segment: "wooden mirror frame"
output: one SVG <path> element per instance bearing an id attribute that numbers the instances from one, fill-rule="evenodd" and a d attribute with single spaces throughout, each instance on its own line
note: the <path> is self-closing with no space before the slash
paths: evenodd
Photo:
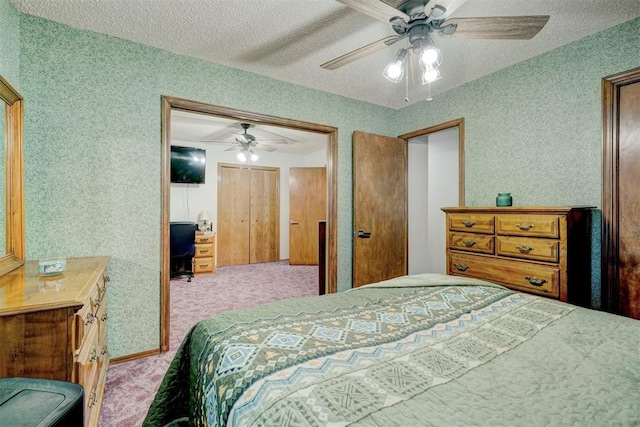
<path id="1" fill-rule="evenodd" d="M 5 274 L 23 265 L 25 256 L 24 195 L 24 115 L 23 97 L 0 75 L 0 98 L 5 102 L 5 153 L 6 171 L 5 182 L 6 200 L 5 204 L 6 222 L 6 237 L 5 254 L 0 259 L 0 276 Z"/>

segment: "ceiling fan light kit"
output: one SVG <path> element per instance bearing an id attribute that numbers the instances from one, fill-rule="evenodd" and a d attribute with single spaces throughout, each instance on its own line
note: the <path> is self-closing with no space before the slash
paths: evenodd
<path id="1" fill-rule="evenodd" d="M 384 77 L 395 84 L 401 82 L 406 74 L 407 84 L 409 80 L 411 57 L 415 56 L 420 66 L 422 84 L 429 84 L 441 77 L 439 69 L 443 56 L 431 39 L 432 34 L 444 37 L 486 39 L 527 40 L 532 38 L 546 25 L 549 15 L 496 17 L 460 18 L 448 19 L 467 0 L 410 0 L 400 1 L 397 9 L 380 0 L 337 0 L 347 6 L 381 21 L 389 22 L 396 36 L 389 36 L 336 58 L 321 65 L 324 69 L 333 70 L 364 57 L 408 37 L 410 46 L 399 50 L 394 57 L 393 61 L 386 66 L 383 72 Z"/>

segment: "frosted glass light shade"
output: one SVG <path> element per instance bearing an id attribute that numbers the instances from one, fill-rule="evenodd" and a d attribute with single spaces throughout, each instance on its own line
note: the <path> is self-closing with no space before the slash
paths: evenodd
<path id="1" fill-rule="evenodd" d="M 403 77 L 405 72 L 408 53 L 408 49 L 400 49 L 396 54 L 392 62 L 386 66 L 383 75 L 386 79 L 392 82 L 397 83 L 401 81 Z"/>

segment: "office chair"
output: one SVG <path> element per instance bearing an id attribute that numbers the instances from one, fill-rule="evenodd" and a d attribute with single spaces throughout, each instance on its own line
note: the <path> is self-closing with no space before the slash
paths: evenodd
<path id="1" fill-rule="evenodd" d="M 188 278 L 189 283 L 194 275 L 192 268 L 192 260 L 195 253 L 195 240 L 196 224 L 192 222 L 170 222 L 170 257 L 171 269 L 170 278 L 186 275 Z"/>

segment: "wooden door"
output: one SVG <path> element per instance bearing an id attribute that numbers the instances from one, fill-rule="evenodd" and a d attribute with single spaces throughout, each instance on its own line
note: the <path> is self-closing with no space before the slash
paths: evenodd
<path id="1" fill-rule="evenodd" d="M 250 209 L 250 222 L 249 263 L 275 262 L 279 260 L 279 179 L 279 168 L 258 168 L 254 166 L 250 171 L 251 188 Z"/>
<path id="2" fill-rule="evenodd" d="M 326 196 L 326 167 L 296 167 L 289 170 L 289 261 L 290 265 L 318 265 L 319 257 L 318 249 L 319 221 L 326 220 L 326 211 L 327 207 Z"/>
<path id="3" fill-rule="evenodd" d="M 243 169 L 235 165 L 219 164 L 218 171 L 219 176 L 218 185 L 217 242 L 217 266 L 240 265 L 249 264 L 250 220 L 250 209 L 251 183 L 248 169 Z"/>
<path id="4" fill-rule="evenodd" d="M 640 319 L 640 230 L 640 194 L 638 187 L 640 180 L 640 68 L 605 80 L 604 88 L 605 136 L 603 179 L 603 251 L 606 275 L 604 306 L 612 311 L 628 317 Z"/>
<path id="5" fill-rule="evenodd" d="M 402 139 L 357 132 L 353 133 L 353 222 L 354 227 L 353 250 L 353 286 L 355 287 L 407 274 L 407 142 Z"/>

